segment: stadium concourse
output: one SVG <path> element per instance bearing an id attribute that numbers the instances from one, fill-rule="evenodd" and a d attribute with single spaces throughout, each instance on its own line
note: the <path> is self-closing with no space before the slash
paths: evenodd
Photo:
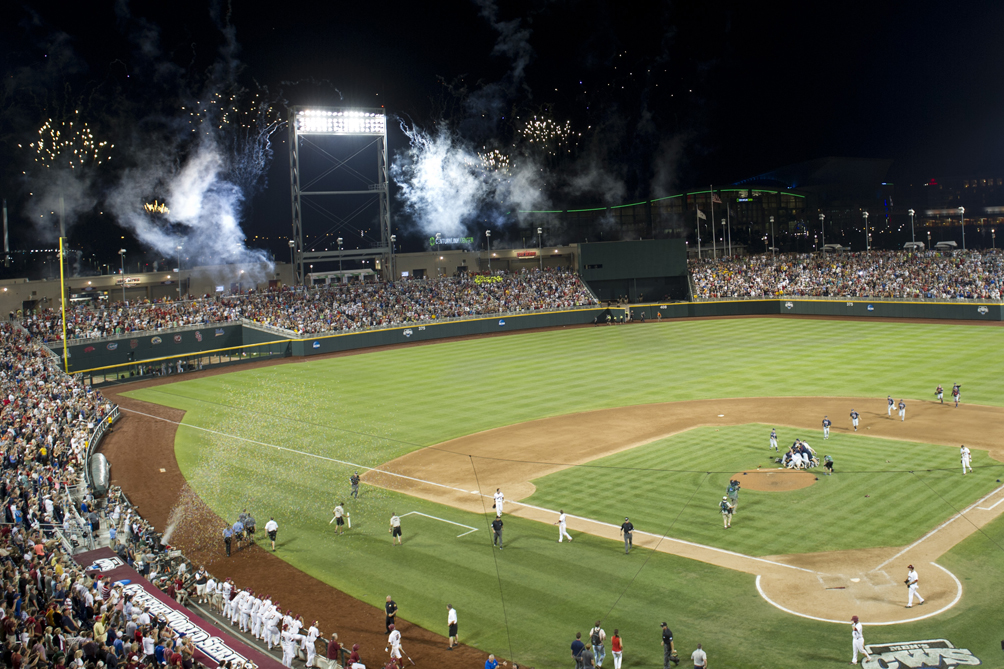
<path id="1" fill-rule="evenodd" d="M 934 300 L 970 299 L 1001 300 L 1004 293 L 1004 255 L 998 250 L 986 251 L 959 251 L 949 254 L 933 251 L 910 253 L 899 251 L 876 251 L 830 255 L 798 254 L 761 255 L 691 261 L 690 269 L 695 285 L 695 298 L 701 299 L 793 296 L 915 299 Z"/>
<path id="2" fill-rule="evenodd" d="M 594 300 L 575 273 L 551 268 L 510 273 L 500 272 L 424 280 L 320 286 L 314 288 L 253 291 L 223 298 L 206 298 L 183 302 L 121 303 L 76 306 L 67 311 L 67 335 L 69 339 L 97 338 L 126 333 L 177 327 L 185 325 L 230 322 L 246 319 L 301 335 L 428 322 L 442 319 L 502 313 L 521 313 L 594 304 Z M 24 318 L 24 327 L 47 342 L 62 341 L 61 315 L 55 308 Z"/>

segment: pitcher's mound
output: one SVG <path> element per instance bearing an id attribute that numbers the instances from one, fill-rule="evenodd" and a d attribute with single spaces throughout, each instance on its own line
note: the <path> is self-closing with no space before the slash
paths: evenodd
<path id="1" fill-rule="evenodd" d="M 736 473 L 732 478 L 738 480 L 742 488 L 750 490 L 763 491 L 786 491 L 798 489 L 810 486 L 816 481 L 816 475 L 808 472 L 789 469 L 761 469 Z"/>

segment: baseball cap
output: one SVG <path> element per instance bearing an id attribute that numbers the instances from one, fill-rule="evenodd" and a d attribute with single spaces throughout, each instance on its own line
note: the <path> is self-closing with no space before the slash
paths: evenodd
<path id="1" fill-rule="evenodd" d="M 915 567 L 912 564 L 910 565 L 908 565 L 908 569 L 912 569 L 911 570 Z"/>
<path id="2" fill-rule="evenodd" d="M 667 623 L 666 622 L 662 622 L 661 625 L 663 627 L 667 627 Z"/>
<path id="3" fill-rule="evenodd" d="M 625 521 L 628 521 L 629 519 L 629 517 L 625 517 Z"/>
<path id="4" fill-rule="evenodd" d="M 855 616 L 852 616 L 852 622 L 856 622 L 855 623 L 859 621 L 859 619 L 857 615 L 853 615 Z"/>

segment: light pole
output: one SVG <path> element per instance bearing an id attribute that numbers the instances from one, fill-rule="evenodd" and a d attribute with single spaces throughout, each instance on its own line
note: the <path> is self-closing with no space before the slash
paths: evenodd
<path id="1" fill-rule="evenodd" d="M 390 235 L 391 249 L 391 280 L 396 282 L 395 260 L 394 256 L 396 248 L 396 235 Z"/>
<path id="2" fill-rule="evenodd" d="M 179 302 L 182 298 L 181 287 L 181 263 L 182 245 L 177 245 L 176 249 L 178 253 L 178 266 L 177 270 L 178 278 L 178 290 Z"/>
<path id="3" fill-rule="evenodd" d="M 287 242 L 290 250 L 292 279 L 293 279 L 292 283 L 295 288 L 295 275 L 294 251 L 296 243 L 295 240 L 291 239 Z"/>
<path id="4" fill-rule="evenodd" d="M 820 212 L 819 217 L 821 228 L 821 232 L 822 248 L 825 252 L 825 228 L 824 226 L 825 214 L 821 213 Z"/>
<path id="5" fill-rule="evenodd" d="M 491 230 L 485 230 L 486 240 L 486 244 L 488 255 L 488 264 L 489 272 L 491 272 L 491 257 L 490 246 Z"/>
<path id="6" fill-rule="evenodd" d="M 775 218 L 772 214 L 769 218 L 771 229 L 771 247 L 772 257 L 776 257 L 776 248 L 774 232 L 774 224 Z"/>
<path id="7" fill-rule="evenodd" d="M 931 248 L 931 232 L 930 229 L 927 233 L 928 241 L 928 250 L 932 249 Z"/>
<path id="8" fill-rule="evenodd" d="M 909 214 L 911 221 L 911 241 L 915 243 L 914 224 L 915 210 L 909 209 L 907 213 Z"/>
<path id="9" fill-rule="evenodd" d="M 126 251 L 123 247 L 119 252 L 121 260 L 121 272 L 120 272 L 122 284 L 122 299 L 123 305 L 125 302 L 125 287 L 124 264 L 124 258 Z"/>
<path id="10" fill-rule="evenodd" d="M 863 215 L 865 229 L 866 241 L 866 251 L 870 251 L 870 237 L 868 225 L 869 212 L 865 211 L 864 210 Z"/>
<path id="11" fill-rule="evenodd" d="M 991 231 L 992 233 L 992 249 L 995 250 L 995 230 L 993 227 Z"/>
<path id="12" fill-rule="evenodd" d="M 342 274 L 342 259 L 341 254 L 343 242 L 343 238 L 338 236 L 337 241 L 339 253 L 339 271 L 340 275 L 339 280 L 340 283 L 344 283 L 344 277 Z"/>
<path id="13" fill-rule="evenodd" d="M 543 268 L 542 263 L 542 233 L 543 231 L 541 227 L 537 227 L 538 243 L 538 253 L 540 265 L 541 272 Z"/>
<path id="14" fill-rule="evenodd" d="M 966 250 L 965 240 L 964 217 L 965 208 L 961 206 L 957 208 L 960 215 L 961 226 L 962 228 L 962 246 L 963 250 Z"/>

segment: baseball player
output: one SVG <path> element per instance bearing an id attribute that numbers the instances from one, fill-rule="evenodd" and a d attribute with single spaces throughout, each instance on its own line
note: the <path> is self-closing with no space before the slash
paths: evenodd
<path id="1" fill-rule="evenodd" d="M 918 592 L 919 577 L 913 565 L 908 565 L 908 575 L 905 581 L 908 588 L 908 603 L 906 608 L 912 608 L 914 596 L 918 599 L 918 605 L 923 605 L 925 601 Z"/>
<path id="2" fill-rule="evenodd" d="M 271 542 L 271 548 L 274 553 L 276 549 L 276 537 L 278 526 L 273 517 L 266 524 L 265 529 Z"/>
<path id="3" fill-rule="evenodd" d="M 400 517 L 394 512 L 393 512 L 390 520 L 389 531 L 392 535 L 392 545 L 394 545 L 396 539 L 397 545 L 402 545 L 402 533 Z"/>
<path id="4" fill-rule="evenodd" d="M 387 641 L 387 647 L 385 651 L 389 650 L 392 661 L 396 664 L 399 668 L 403 666 L 402 657 L 401 634 L 395 627 L 393 624 L 388 628 L 391 630 Z"/>
<path id="5" fill-rule="evenodd" d="M 559 509 L 559 516 L 558 520 L 555 524 L 559 526 L 559 537 L 558 542 L 561 543 L 563 538 L 567 537 L 568 541 L 571 542 L 572 538 L 568 533 L 566 527 L 566 516 L 563 510 Z"/>
<path id="6" fill-rule="evenodd" d="M 734 508 L 729 501 L 728 496 L 723 496 L 722 500 L 720 503 L 720 509 L 723 519 L 724 529 L 730 528 Z"/>
<path id="7" fill-rule="evenodd" d="M 822 423 L 824 439 L 829 439 L 829 433 L 831 424 L 832 424 L 828 416 L 824 416 Z"/>
<path id="8" fill-rule="evenodd" d="M 936 397 L 939 401 L 939 402 L 943 404 L 943 388 L 941 384 L 939 384 L 936 389 L 935 393 Z"/>
<path id="9" fill-rule="evenodd" d="M 773 450 L 778 451 L 778 446 L 776 429 L 772 428 L 770 435 L 770 446 Z"/>
<path id="10" fill-rule="evenodd" d="M 345 512 L 343 506 L 344 502 L 341 502 L 335 506 L 333 510 L 334 519 L 336 527 L 336 535 L 341 535 L 344 531 L 345 518 L 344 520 Z"/>
<path id="11" fill-rule="evenodd" d="M 738 504 L 738 493 L 741 487 L 741 486 L 738 480 L 730 480 L 730 483 L 727 489 L 727 496 L 731 505 L 734 514 L 736 512 Z"/>
<path id="12" fill-rule="evenodd" d="M 625 547 L 625 554 L 628 554 L 631 547 L 633 547 L 633 535 L 634 527 L 632 523 L 630 522 L 629 517 L 625 517 L 624 521 L 620 527 L 620 531 L 623 536 Z M 600 658 L 600 662 L 602 662 L 602 658 Z"/>
<path id="13" fill-rule="evenodd" d="M 306 667 L 309 669 L 313 667 L 316 654 L 316 641 L 320 634 L 318 627 L 318 622 L 314 620 L 314 623 L 309 627 L 306 635 L 304 636 L 302 648 L 306 654 Z"/>
<path id="14" fill-rule="evenodd" d="M 893 408 L 895 403 L 892 396 L 887 396 L 887 415 L 891 417 Z"/>
<path id="15" fill-rule="evenodd" d="M 963 471 L 963 473 L 965 476 L 967 468 L 972 473 L 971 460 L 971 454 L 970 449 L 962 445 L 960 449 L 960 455 Z"/>
<path id="16" fill-rule="evenodd" d="M 351 494 L 354 498 L 358 498 L 359 489 L 360 477 L 356 470 L 350 478 L 351 490 Z"/>
<path id="17" fill-rule="evenodd" d="M 898 403 L 898 411 L 901 421 L 905 421 L 905 416 L 906 406 L 904 400 L 900 399 Z"/>
<path id="18" fill-rule="evenodd" d="M 504 495 L 497 487 L 496 493 L 493 495 L 494 501 L 493 507 L 495 508 L 497 517 L 501 517 L 502 513 L 503 513 Z"/>
<path id="19" fill-rule="evenodd" d="M 953 384 L 952 397 L 955 404 L 956 409 L 961 401 L 961 384 Z"/>
<path id="20" fill-rule="evenodd" d="M 852 636 L 853 654 L 851 664 L 857 664 L 858 653 L 861 653 L 866 661 L 870 661 L 871 657 L 864 647 L 863 631 L 862 626 L 857 615 L 853 615 L 851 620 L 852 622 Z"/>
<path id="21" fill-rule="evenodd" d="M 852 420 L 853 427 L 855 432 L 858 431 L 859 417 L 859 413 L 854 410 L 850 411 L 850 416 Z"/>

